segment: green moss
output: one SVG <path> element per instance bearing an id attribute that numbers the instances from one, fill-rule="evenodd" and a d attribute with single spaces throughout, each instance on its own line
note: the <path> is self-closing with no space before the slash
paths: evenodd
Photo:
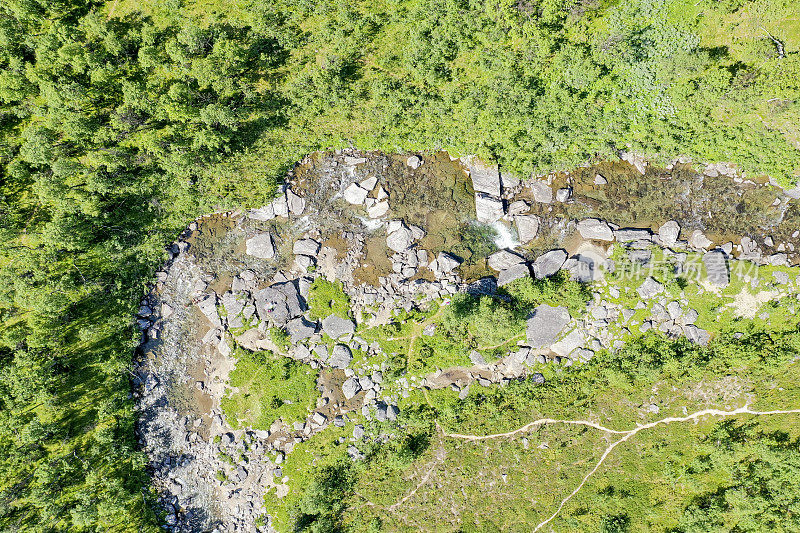
<path id="1" fill-rule="evenodd" d="M 332 314 L 340 317 L 346 319 L 350 318 L 350 301 L 348 296 L 344 292 L 341 282 L 331 282 L 321 277 L 317 277 L 312 284 L 310 288 L 308 302 L 311 319 L 322 319 Z"/>

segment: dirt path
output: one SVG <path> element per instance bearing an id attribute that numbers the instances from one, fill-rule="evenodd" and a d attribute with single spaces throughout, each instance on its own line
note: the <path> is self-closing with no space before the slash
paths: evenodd
<path id="1" fill-rule="evenodd" d="M 556 518 L 563 508 L 583 487 L 591 476 L 597 471 L 614 448 L 631 438 L 641 431 L 661 425 L 676 422 L 685 422 L 705 416 L 718 416 L 725 417 L 736 416 L 744 414 L 758 416 L 794 414 L 800 414 L 800 409 L 763 411 L 753 411 L 747 404 L 739 408 L 728 411 L 716 409 L 705 409 L 683 417 L 668 417 L 647 424 L 637 425 L 634 429 L 626 430 L 615 430 L 587 420 L 564 420 L 547 418 L 539 419 L 511 432 L 487 435 L 470 435 L 442 432 L 445 437 L 474 441 L 511 437 L 528 431 L 533 427 L 546 424 L 558 424 L 581 425 L 593 428 L 607 433 L 623 435 L 623 436 L 608 446 L 592 469 L 585 475 L 578 486 L 562 500 L 555 512 L 548 518 L 537 525 L 532 531 L 536 532 Z"/>

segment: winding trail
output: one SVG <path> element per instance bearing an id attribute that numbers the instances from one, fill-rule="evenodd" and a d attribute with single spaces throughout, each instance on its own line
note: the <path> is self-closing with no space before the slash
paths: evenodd
<path id="1" fill-rule="evenodd" d="M 486 435 L 468 435 L 456 433 L 450 433 L 442 431 L 443 436 L 470 441 L 479 441 L 492 439 L 513 437 L 521 433 L 525 433 L 534 427 L 547 424 L 556 424 L 579 425 L 590 427 L 607 433 L 621 435 L 623 436 L 608 446 L 594 466 L 583 478 L 578 486 L 562 500 L 555 512 L 548 518 L 540 523 L 533 529 L 534 533 L 538 531 L 557 517 L 563 508 L 584 486 L 588 480 L 600 467 L 612 451 L 620 444 L 630 439 L 641 431 L 676 422 L 685 422 L 698 419 L 704 416 L 713 416 L 728 417 L 742 415 L 764 416 L 775 415 L 800 414 L 800 409 L 761 411 L 754 411 L 747 404 L 734 410 L 707 409 L 695 412 L 683 417 L 669 417 L 645 424 L 641 424 L 630 430 L 618 430 L 609 428 L 587 420 L 566 420 L 547 418 L 539 419 L 510 432 Z"/>

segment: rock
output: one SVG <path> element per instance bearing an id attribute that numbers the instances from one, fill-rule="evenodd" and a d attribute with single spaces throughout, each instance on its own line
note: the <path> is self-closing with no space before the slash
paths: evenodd
<path id="1" fill-rule="evenodd" d="M 556 200 L 563 203 L 567 201 L 571 198 L 572 194 L 572 187 L 564 187 L 556 191 Z"/>
<path id="2" fill-rule="evenodd" d="M 538 231 L 540 222 L 538 217 L 534 215 L 527 215 L 523 216 L 516 216 L 514 219 L 520 243 L 525 244 L 536 238 Z"/>
<path id="3" fill-rule="evenodd" d="M 687 338 L 691 341 L 703 346 L 707 345 L 710 339 L 710 333 L 703 329 L 697 327 L 693 325 L 688 325 L 684 327 L 684 333 Z"/>
<path id="4" fill-rule="evenodd" d="M 507 212 L 508 216 L 514 216 L 523 214 L 529 211 L 530 207 L 526 201 L 522 200 L 512 202 L 508 207 Z"/>
<path id="5" fill-rule="evenodd" d="M 347 335 L 352 335 L 355 330 L 355 325 L 353 321 L 348 319 L 344 319 L 336 315 L 332 314 L 322 320 L 322 329 L 327 335 L 333 339 L 337 339 Z"/>
<path id="6" fill-rule="evenodd" d="M 538 373 L 533 373 L 530 378 L 530 381 L 536 384 L 541 385 L 545 383 L 545 378 L 543 374 L 536 372 Z"/>
<path id="7" fill-rule="evenodd" d="M 782 285 L 788 284 L 790 280 L 789 275 L 785 272 L 780 271 L 776 271 L 772 273 L 776 283 Z M 162 313 L 163 316 L 163 310 Z"/>
<path id="8" fill-rule="evenodd" d="M 412 169 L 416 169 L 422 164 L 422 160 L 419 156 L 415 155 L 411 155 L 413 156 L 408 157 L 406 161 L 407 166 L 411 167 Z"/>
<path id="9" fill-rule="evenodd" d="M 501 197 L 501 182 L 497 165 L 487 166 L 476 158 L 472 158 L 470 166 L 470 177 L 472 181 L 473 188 L 475 192 L 481 192 L 496 197 Z"/>
<path id="10" fill-rule="evenodd" d="M 501 199 L 484 193 L 479 192 L 475 194 L 475 199 L 476 217 L 478 221 L 486 223 L 492 223 L 500 219 L 503 215 L 503 204 Z"/>
<path id="11" fill-rule="evenodd" d="M 295 343 L 313 336 L 316 330 L 316 324 L 310 322 L 303 317 L 298 317 L 287 322 L 285 328 L 290 337 L 292 342 Z"/>
<path id="12" fill-rule="evenodd" d="M 377 184 L 378 178 L 374 176 L 371 176 L 358 183 L 364 189 L 368 191 L 372 191 Z"/>
<path id="13" fill-rule="evenodd" d="M 551 187 L 545 182 L 538 180 L 532 180 L 528 182 L 528 186 L 531 190 L 535 201 L 539 203 L 550 204 L 553 199 L 553 193 Z"/>
<path id="14" fill-rule="evenodd" d="M 288 217 L 289 212 L 287 198 L 285 194 L 278 197 L 273 200 L 272 205 L 275 216 Z"/>
<path id="15" fill-rule="evenodd" d="M 498 276 L 497 285 L 500 286 L 504 286 L 516 280 L 530 276 L 531 272 L 528 263 L 519 263 L 501 271 Z"/>
<path id="16" fill-rule="evenodd" d="M 312 416 L 312 422 L 318 425 L 322 425 L 326 423 L 327 419 L 327 417 L 323 414 L 319 412 L 315 412 Z"/>
<path id="17" fill-rule="evenodd" d="M 401 223 L 399 228 L 394 231 L 391 231 L 387 237 L 387 246 L 394 251 L 400 253 L 408 249 L 412 244 L 414 239 L 412 231 L 407 227 Z"/>
<path id="18" fill-rule="evenodd" d="M 659 227 L 658 234 L 662 244 L 668 247 L 673 246 L 677 242 L 680 231 L 680 226 L 675 220 L 670 220 Z"/>
<path id="19" fill-rule="evenodd" d="M 320 243 L 315 240 L 311 239 L 302 239 L 297 241 L 293 245 L 293 254 L 299 255 L 316 256 L 320 249 Z"/>
<path id="20" fill-rule="evenodd" d="M 217 303 L 217 298 L 215 294 L 208 294 L 196 302 L 197 307 L 206 317 L 214 328 L 220 327 L 221 323 L 218 312 L 216 307 Z"/>
<path id="21" fill-rule="evenodd" d="M 614 231 L 614 236 L 618 242 L 645 241 L 649 241 L 652 239 L 652 235 L 650 231 L 646 229 L 629 228 L 625 228 Z"/>
<path id="22" fill-rule="evenodd" d="M 515 253 L 508 250 L 501 250 L 496 252 L 488 257 L 487 262 L 488 266 L 494 270 L 499 271 L 505 270 L 516 264 L 525 263 L 525 258 Z"/>
<path id="23" fill-rule="evenodd" d="M 342 392 L 346 399 L 350 400 L 357 394 L 362 390 L 361 386 L 358 380 L 354 377 L 350 377 L 343 383 L 342 388 Z"/>
<path id="24" fill-rule="evenodd" d="M 637 288 L 637 292 L 641 299 L 646 301 L 651 299 L 658 294 L 664 291 L 664 286 L 653 278 L 649 277 Z"/>
<path id="25" fill-rule="evenodd" d="M 469 353 L 469 358 L 473 365 L 484 365 L 487 363 L 486 362 L 482 355 L 477 351 L 474 350 Z"/>
<path id="26" fill-rule="evenodd" d="M 708 248 L 714 243 L 704 235 L 702 231 L 698 230 L 694 230 L 691 234 L 689 240 L 689 245 L 694 248 L 699 250 L 703 250 Z"/>
<path id="27" fill-rule="evenodd" d="M 289 213 L 298 216 L 302 214 L 305 208 L 305 199 L 299 196 L 292 191 L 287 189 L 286 194 L 286 200 Z"/>
<path id="28" fill-rule="evenodd" d="M 358 425 L 354 425 L 353 436 L 356 440 L 360 440 L 363 439 L 365 433 L 363 425 L 358 424 Z"/>
<path id="29" fill-rule="evenodd" d="M 708 282 L 717 287 L 727 287 L 730 281 L 726 258 L 725 254 L 719 250 L 713 250 L 703 254 L 703 262 L 705 266 Z"/>
<path id="30" fill-rule="evenodd" d="M 609 225 L 605 222 L 595 218 L 587 218 L 577 223 L 577 228 L 581 236 L 585 239 L 608 241 L 614 241 L 614 234 Z"/>
<path id="31" fill-rule="evenodd" d="M 603 185 L 607 184 L 607 180 L 605 177 L 598 173 L 599 174 L 596 174 L 593 181 L 595 185 Z"/>
<path id="32" fill-rule="evenodd" d="M 538 257 L 533 264 L 533 268 L 534 276 L 538 279 L 548 277 L 556 273 L 561 267 L 567 259 L 567 253 L 565 250 L 557 249 L 548 252 Z"/>
<path id="33" fill-rule="evenodd" d="M 272 237 L 269 233 L 263 233 L 246 240 L 246 252 L 247 254 L 260 259 L 272 259 L 275 255 L 275 248 Z"/>
<path id="34" fill-rule="evenodd" d="M 571 354 L 575 350 L 582 346 L 585 341 L 585 337 L 583 333 L 580 329 L 574 329 L 562 339 L 552 344 L 550 349 L 555 353 L 562 356 L 566 356 Z"/>
<path id="35" fill-rule="evenodd" d="M 355 166 L 361 164 L 366 163 L 367 159 L 363 157 L 344 156 L 343 160 L 344 164 L 348 166 Z"/>
<path id="36" fill-rule="evenodd" d="M 272 204 L 256 209 L 250 210 L 246 213 L 248 217 L 255 220 L 266 221 L 274 219 L 275 217 L 274 209 Z"/>
<path id="37" fill-rule="evenodd" d="M 379 218 L 387 214 L 389 210 L 389 203 L 386 201 L 381 201 L 376 203 L 372 206 L 368 208 L 368 216 L 371 218 Z"/>
<path id="38" fill-rule="evenodd" d="M 784 266 L 788 265 L 788 255 L 785 253 L 778 253 L 768 256 L 766 259 L 768 263 L 773 266 Z"/>
<path id="39" fill-rule="evenodd" d="M 328 358 L 328 363 L 331 367 L 339 369 L 346 369 L 352 360 L 352 354 L 350 349 L 348 346 L 341 344 L 337 344 L 333 347 L 329 360 Z"/>
<path id="40" fill-rule="evenodd" d="M 298 316 L 302 313 L 303 307 L 300 301 L 300 297 L 296 287 L 292 282 L 277 283 L 255 292 L 254 297 L 256 310 L 260 319 L 268 321 L 273 324 L 280 327 L 284 326 L 290 319 Z"/>
<path id="41" fill-rule="evenodd" d="M 623 152 L 619 155 L 622 160 L 627 162 L 633 166 L 644 176 L 647 163 L 643 156 L 632 152 Z"/>
<path id="42" fill-rule="evenodd" d="M 435 260 L 435 268 L 430 268 L 436 273 L 448 273 L 460 265 L 462 261 L 455 256 L 446 252 L 440 252 Z"/>
<path id="43" fill-rule="evenodd" d="M 356 183 L 352 183 L 345 189 L 343 195 L 345 200 L 349 203 L 355 205 L 359 205 L 363 204 L 367 196 L 369 191 L 365 190 Z"/>
<path id="44" fill-rule="evenodd" d="M 550 306 L 546 304 L 541 304 L 535 309 L 531 318 L 527 320 L 527 324 L 526 335 L 531 347 L 535 349 L 547 347 L 557 340 L 562 331 L 570 321 L 570 316 L 566 308 L 562 306 L 556 307 Z"/>

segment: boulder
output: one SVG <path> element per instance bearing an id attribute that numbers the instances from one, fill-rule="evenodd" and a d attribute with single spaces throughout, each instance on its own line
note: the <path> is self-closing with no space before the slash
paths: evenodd
<path id="1" fill-rule="evenodd" d="M 530 381 L 536 384 L 541 385 L 545 383 L 545 378 L 543 374 L 536 372 L 538 373 L 533 373 L 530 378 Z"/>
<path id="2" fill-rule="evenodd" d="M 717 287 L 727 287 L 730 281 L 726 258 L 725 254 L 720 250 L 712 250 L 704 254 L 702 259 L 706 269 L 707 278 L 710 283 Z"/>
<path id="3" fill-rule="evenodd" d="M 608 224 L 601 220 L 594 218 L 587 218 L 577 223 L 577 228 L 581 236 L 585 239 L 608 241 L 614 241 L 614 233 Z"/>
<path id="4" fill-rule="evenodd" d="M 272 237 L 269 233 L 263 233 L 246 240 L 246 252 L 247 254 L 260 259 L 272 259 L 275 255 L 275 248 Z"/>
<path id="5" fill-rule="evenodd" d="M 658 231 L 658 234 L 662 244 L 665 246 L 673 246 L 677 242 L 680 231 L 680 226 L 675 220 L 671 220 L 661 225 Z"/>
<path id="6" fill-rule="evenodd" d="M 372 206 L 368 208 L 368 216 L 373 219 L 382 217 L 388 213 L 390 207 L 388 201 L 381 201 L 376 203 Z"/>
<path id="7" fill-rule="evenodd" d="M 482 355 L 478 352 L 474 350 L 470 352 L 469 357 L 470 360 L 473 365 L 484 365 L 487 363 L 486 362 Z"/>
<path id="8" fill-rule="evenodd" d="M 371 176 L 358 183 L 364 189 L 368 191 L 372 191 L 377 184 L 378 178 L 374 176 Z"/>
<path id="9" fill-rule="evenodd" d="M 195 303 L 199 309 L 206 317 L 214 328 L 220 327 L 221 323 L 217 309 L 217 296 L 214 294 L 207 294 Z"/>
<path id="10" fill-rule="evenodd" d="M 291 190 L 286 190 L 286 199 L 288 211 L 293 215 L 298 216 L 302 214 L 305 208 L 306 203 L 304 198 L 300 197 Z"/>
<path id="11" fill-rule="evenodd" d="M 363 204 L 367 196 L 369 191 L 368 191 L 361 187 L 356 183 L 352 183 L 344 190 L 343 195 L 345 200 L 349 203 L 355 205 L 359 205 Z"/>
<path id="12" fill-rule="evenodd" d="M 500 198 L 484 193 L 479 192 L 475 194 L 475 199 L 476 217 L 478 221 L 486 223 L 492 223 L 500 219 L 503 215 L 503 204 Z"/>
<path id="13" fill-rule="evenodd" d="M 415 155 L 411 155 L 413 156 L 408 157 L 406 161 L 407 166 L 411 167 L 412 169 L 416 169 L 422 164 L 422 160 L 419 156 Z"/>
<path id="14" fill-rule="evenodd" d="M 706 249 L 713 245 L 713 241 L 707 238 L 703 232 L 699 230 L 694 230 L 691 234 L 689 240 L 689 245 L 694 248 L 700 250 Z"/>
<path id="15" fill-rule="evenodd" d="M 313 239 L 302 239 L 297 241 L 293 245 L 293 254 L 300 255 L 315 256 L 318 254 L 320 247 L 320 243 Z"/>
<path id="16" fill-rule="evenodd" d="M 565 262 L 567 258 L 567 252 L 561 249 L 557 249 L 548 252 L 538 257 L 533 264 L 533 268 L 534 276 L 538 279 L 540 279 L 551 276 L 557 272 Z"/>
<path id="17" fill-rule="evenodd" d="M 528 263 L 519 263 L 501 271 L 498 276 L 497 286 L 502 286 L 506 285 L 518 279 L 530 276 L 530 269 Z"/>
<path id="18" fill-rule="evenodd" d="M 623 152 L 619 155 L 622 160 L 627 162 L 633 166 L 644 176 L 647 163 L 642 155 L 631 152 Z"/>
<path id="19" fill-rule="evenodd" d="M 599 174 L 596 174 L 593 181 L 595 185 L 603 185 L 607 184 L 607 180 L 605 177 L 598 173 Z"/>
<path id="20" fill-rule="evenodd" d="M 309 338 L 314 335 L 316 328 L 316 324 L 310 322 L 303 317 L 298 317 L 287 322 L 285 328 L 291 339 L 292 343 L 296 343 L 302 340 Z"/>
<path id="21" fill-rule="evenodd" d="M 249 210 L 247 213 L 248 217 L 254 220 L 266 221 L 274 219 L 275 215 L 274 210 L 272 204 L 257 209 Z"/>
<path id="22" fill-rule="evenodd" d="M 520 243 L 525 244 L 536 238 L 538 231 L 540 222 L 538 217 L 534 215 L 525 215 L 523 216 L 516 216 L 514 220 L 517 230 Z"/>
<path id="23" fill-rule="evenodd" d="M 707 345 L 710 339 L 710 333 L 703 329 L 697 327 L 693 325 L 688 325 L 683 328 L 685 336 L 691 341 L 695 343 L 703 346 Z"/>
<path id="24" fill-rule="evenodd" d="M 502 250 L 490 255 L 487 260 L 488 266 L 494 270 L 498 271 L 502 271 L 507 269 L 514 265 L 526 262 L 525 258 L 515 253 L 508 250 Z"/>
<path id="25" fill-rule="evenodd" d="M 539 203 L 550 204 L 553 199 L 553 193 L 551 187 L 543 181 L 537 180 L 532 180 L 528 182 L 528 186 L 531 190 L 535 201 Z"/>
<path id="26" fill-rule="evenodd" d="M 574 329 L 563 338 L 557 342 L 552 344 L 551 349 L 553 352 L 561 356 L 567 356 L 577 349 L 583 346 L 585 339 L 583 332 L 579 329 Z"/>
<path id="27" fill-rule="evenodd" d="M 390 232 L 387 238 L 387 246 L 394 251 L 400 253 L 408 249 L 412 244 L 414 239 L 412 231 L 402 223 L 400 225 L 396 230 Z"/>
<path id="28" fill-rule="evenodd" d="M 507 212 L 508 216 L 514 216 L 523 214 L 529 211 L 530 207 L 526 201 L 522 200 L 512 202 L 508 207 Z"/>
<path id="29" fill-rule="evenodd" d="M 349 347 L 343 344 L 336 344 L 333 348 L 327 363 L 333 368 L 342 369 L 346 369 L 352 360 L 352 353 Z"/>
<path id="30" fill-rule="evenodd" d="M 652 233 L 648 229 L 628 228 L 625 228 L 614 231 L 614 236 L 618 242 L 644 241 L 648 241 L 652 240 Z"/>
<path id="31" fill-rule="evenodd" d="M 322 320 L 322 329 L 327 335 L 333 339 L 337 339 L 347 335 L 353 334 L 355 330 L 355 325 L 353 321 L 348 319 L 344 319 L 336 315 L 332 314 Z"/>
<path id="32" fill-rule="evenodd" d="M 637 288 L 637 292 L 642 300 L 648 301 L 658 294 L 664 291 L 664 286 L 653 278 L 649 277 Z"/>
<path id="33" fill-rule="evenodd" d="M 350 377 L 343 383 L 342 388 L 342 392 L 344 396 L 347 400 L 351 400 L 357 394 L 362 390 L 359 380 L 354 377 Z"/>
<path id="34" fill-rule="evenodd" d="M 435 272 L 444 273 L 448 273 L 450 272 L 461 264 L 462 260 L 453 255 L 446 252 L 440 252 L 435 260 L 435 268 L 430 268 Z"/>
<path id="35" fill-rule="evenodd" d="M 481 192 L 496 197 L 501 197 L 501 182 L 498 167 L 494 165 L 487 166 L 476 158 L 472 158 L 470 166 L 470 177 L 472 181 L 473 188 L 475 192 Z"/>
<path id="36" fill-rule="evenodd" d="M 556 193 L 556 200 L 563 203 L 569 200 L 572 196 L 572 187 L 565 187 L 557 190 Z"/>
<path id="37" fill-rule="evenodd" d="M 527 320 L 527 326 L 526 333 L 527 339 L 532 348 L 537 349 L 547 347 L 556 341 L 564 328 L 566 327 L 570 320 L 570 315 L 566 308 L 562 306 L 555 307 L 545 304 L 541 304 L 534 310 L 531 318 Z"/>

